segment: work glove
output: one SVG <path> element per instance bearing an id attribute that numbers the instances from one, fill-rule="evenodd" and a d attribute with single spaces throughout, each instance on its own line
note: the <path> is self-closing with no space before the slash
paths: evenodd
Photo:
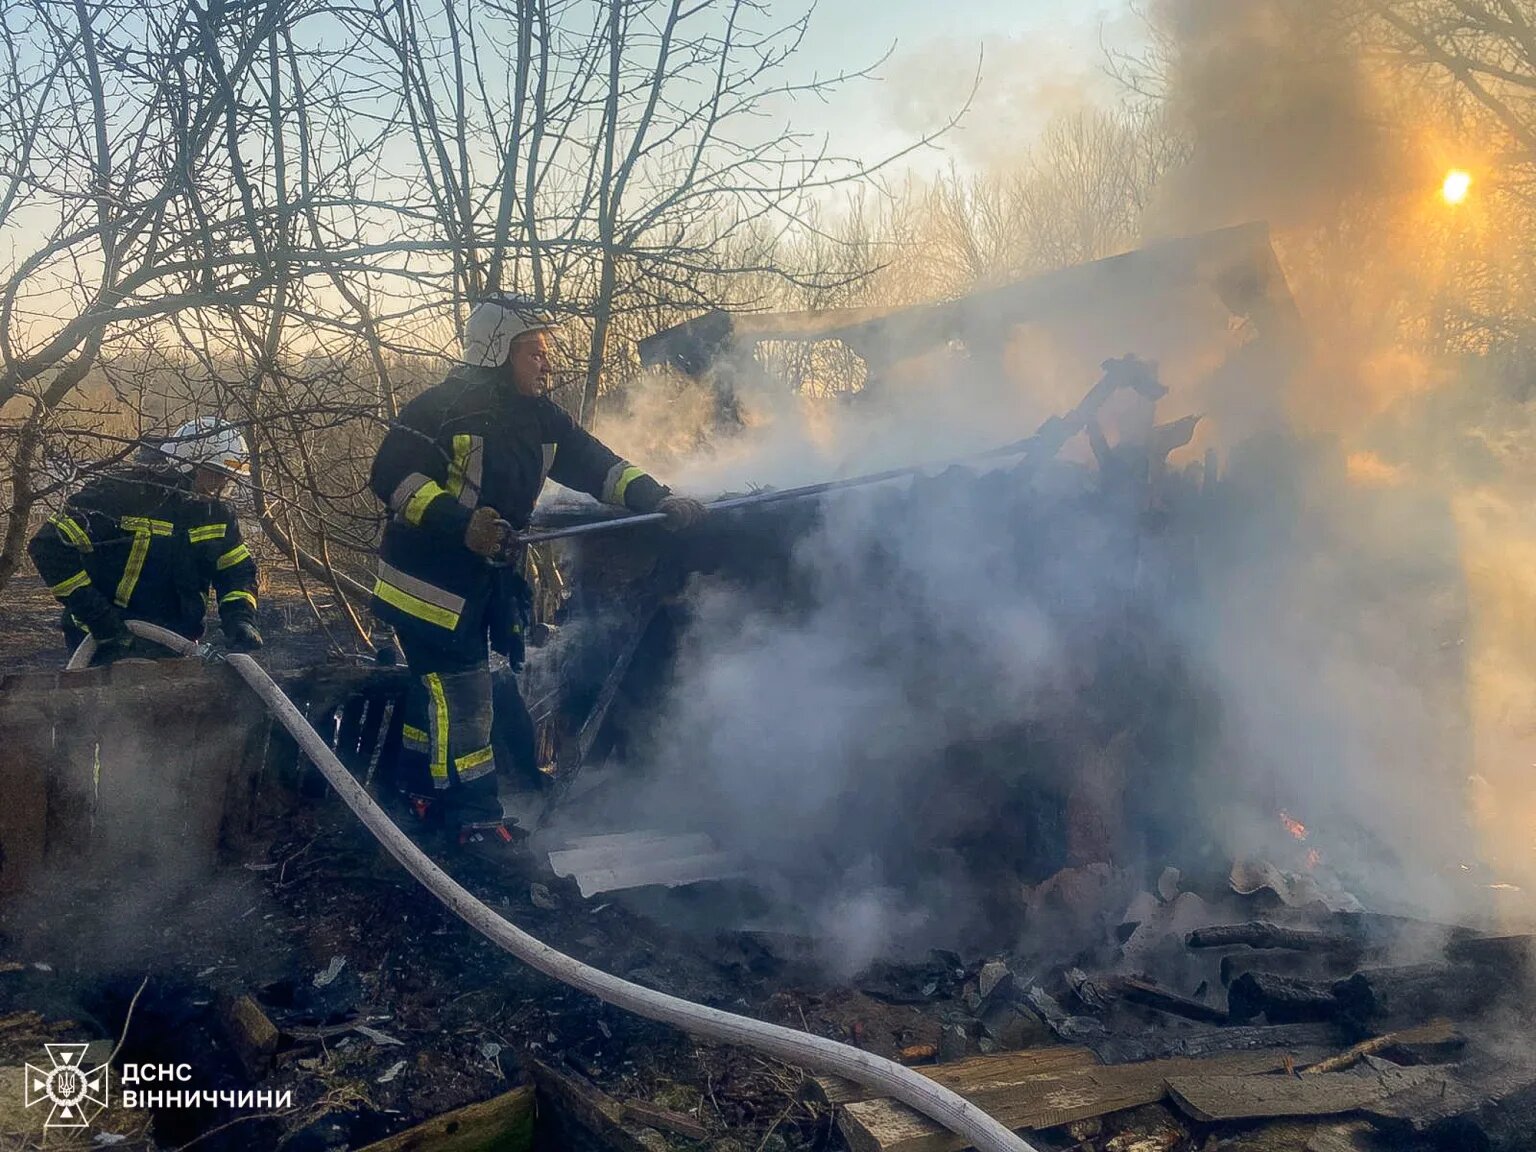
<path id="1" fill-rule="evenodd" d="M 668 495 L 657 506 L 656 511 L 666 516 L 665 527 L 669 530 L 675 531 L 689 528 L 704 518 L 708 513 L 706 506 L 696 499 L 684 496 Z"/>
<path id="2" fill-rule="evenodd" d="M 124 619 L 115 607 L 109 607 L 83 621 L 97 645 L 93 662 L 106 663 L 129 656 L 134 650 L 136 637 L 127 627 Z"/>
<path id="3" fill-rule="evenodd" d="M 513 529 L 510 523 L 501 518 L 497 510 L 488 506 L 475 509 L 464 534 L 464 544 L 475 555 L 492 560 L 500 559 L 509 551 L 513 536 Z"/>
<path id="4" fill-rule="evenodd" d="M 224 622 L 222 628 L 231 651 L 238 652 L 248 652 L 257 650 L 263 647 L 264 641 L 259 631 L 254 624 L 247 620 L 238 619 Z"/>
<path id="5" fill-rule="evenodd" d="M 104 638 L 98 638 L 96 652 L 93 658 L 94 664 L 106 664 L 135 655 L 138 639 L 131 633 L 125 630 L 122 634 Z"/>

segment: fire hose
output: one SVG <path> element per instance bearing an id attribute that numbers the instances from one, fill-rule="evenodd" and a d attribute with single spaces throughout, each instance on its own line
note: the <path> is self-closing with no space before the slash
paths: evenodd
<path id="1" fill-rule="evenodd" d="M 818 1036 L 715 1009 L 626 981 L 557 951 L 500 916 L 442 870 L 395 825 L 267 673 L 247 654 L 230 654 L 223 658 L 256 694 L 382 847 L 441 903 L 493 943 L 545 975 L 620 1008 L 707 1039 L 745 1046 L 802 1068 L 837 1075 L 904 1104 L 970 1142 L 980 1152 L 1036 1152 L 1034 1147 L 965 1098 L 915 1071 L 877 1055 Z M 139 621 L 126 622 L 135 635 L 184 656 L 203 655 L 209 650 L 171 631 Z M 95 652 L 95 640 L 88 635 L 65 666 L 72 671 L 87 667 Z"/>

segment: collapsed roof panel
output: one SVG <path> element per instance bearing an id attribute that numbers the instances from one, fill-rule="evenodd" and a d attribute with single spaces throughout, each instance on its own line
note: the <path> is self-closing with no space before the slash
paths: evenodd
<path id="1" fill-rule="evenodd" d="M 1013 327 L 1027 323 L 1080 325 L 1086 319 L 1106 334 L 1124 326 L 1125 317 L 1161 312 L 1170 297 L 1191 293 L 1215 298 L 1230 316 L 1261 321 L 1272 334 L 1279 328 L 1292 337 L 1299 324 L 1296 306 L 1270 243 L 1268 225 L 1256 223 L 1160 242 L 1135 251 L 1041 275 L 946 302 L 893 308 L 860 308 L 735 315 L 716 310 L 640 341 L 640 357 L 646 367 L 669 366 L 695 376 L 728 350 L 744 350 L 764 341 L 841 340 L 865 357 L 885 361 L 909 356 L 954 340 L 979 344 L 1000 339 Z M 1155 355 L 1156 350 L 1138 346 L 1138 352 Z"/>

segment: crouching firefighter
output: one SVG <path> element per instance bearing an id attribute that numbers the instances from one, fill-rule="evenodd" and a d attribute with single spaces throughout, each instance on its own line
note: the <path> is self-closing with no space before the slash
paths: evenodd
<path id="1" fill-rule="evenodd" d="M 408 403 L 386 435 L 371 469 L 370 488 L 389 508 L 372 603 L 377 618 L 393 627 L 411 674 L 397 781 L 410 796 L 415 815 L 466 844 L 484 843 L 493 850 L 513 839 L 496 787 L 498 761 L 513 787 L 530 791 L 545 782 L 536 760 L 534 727 L 513 676 L 490 676 L 489 650 L 506 655 L 513 673 L 520 669 L 533 596 L 521 574 L 515 532 L 526 527 L 546 478 L 635 513 L 663 512 L 669 527 L 686 527 L 705 513 L 701 503 L 676 494 L 593 438 L 549 397 L 552 323 L 526 298 L 499 297 L 476 304 L 467 319 L 461 366 Z"/>
<path id="2" fill-rule="evenodd" d="M 168 650 L 135 638 L 125 622 L 138 619 L 198 641 L 203 635 L 210 585 L 216 596 L 222 628 L 232 650 L 258 649 L 263 641 L 255 625 L 257 568 L 232 509 L 219 497 L 231 479 L 248 473 L 249 459 L 244 437 L 215 418 L 203 418 L 182 426 L 171 439 L 143 448 L 134 461 L 92 477 L 31 539 L 28 550 L 36 568 L 63 607 L 60 623 L 71 651 L 89 634 L 98 642 L 94 663 L 108 663 L 126 656 L 169 656 Z"/>

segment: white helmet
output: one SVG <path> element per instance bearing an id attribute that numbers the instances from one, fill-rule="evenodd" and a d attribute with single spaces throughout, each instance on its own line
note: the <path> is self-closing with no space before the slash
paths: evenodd
<path id="1" fill-rule="evenodd" d="M 464 364 L 486 367 L 498 367 L 506 362 L 514 339 L 526 333 L 558 329 L 559 325 L 541 312 L 536 302 L 530 298 L 518 296 L 497 296 L 479 302 L 472 309 L 466 321 L 461 359 Z"/>
<path id="2" fill-rule="evenodd" d="M 162 444 L 161 451 L 175 462 L 179 471 L 189 473 L 200 467 L 207 467 L 237 478 L 243 478 L 249 475 L 249 451 L 244 437 L 218 417 L 209 416 L 196 419 L 178 428 L 173 437 Z"/>

